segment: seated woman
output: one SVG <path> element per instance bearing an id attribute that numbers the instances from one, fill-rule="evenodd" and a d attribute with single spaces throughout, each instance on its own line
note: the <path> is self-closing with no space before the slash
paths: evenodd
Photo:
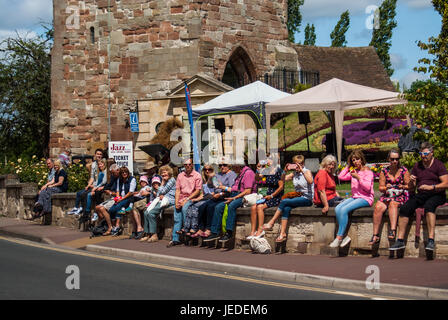
<path id="1" fill-rule="evenodd" d="M 314 197 L 313 201 L 316 206 L 322 208 L 322 214 L 327 214 L 330 207 L 336 206 L 339 202 L 343 200 L 336 191 L 336 184 L 334 174 L 337 162 L 336 158 L 332 155 L 328 155 L 321 161 L 320 169 L 316 175 L 314 181 Z"/>
<path id="2" fill-rule="evenodd" d="M 251 234 L 245 239 L 250 240 L 255 237 L 261 237 L 266 233 L 263 229 L 264 219 L 264 209 L 277 206 L 280 204 L 284 191 L 285 171 L 279 166 L 273 166 L 274 161 L 269 156 L 265 163 L 260 162 L 261 168 L 257 170 L 256 179 L 258 182 L 258 193 L 260 193 L 260 188 L 266 188 L 266 194 L 262 193 L 264 197 L 251 207 Z M 256 224 L 258 216 L 258 228 Z"/>
<path id="3" fill-rule="evenodd" d="M 34 209 L 35 214 L 33 215 L 33 219 L 38 218 L 44 215 L 51 213 L 52 204 L 51 203 L 51 198 L 52 194 L 56 193 L 60 193 L 67 192 L 68 188 L 68 184 L 67 175 L 65 171 L 62 167 L 60 160 L 54 160 L 54 166 L 55 172 L 54 177 L 50 184 L 48 184 L 46 189 L 42 190 L 39 194 L 37 202 Z"/>
<path id="4" fill-rule="evenodd" d="M 214 176 L 214 170 L 212 166 L 208 164 L 204 164 L 202 171 L 203 186 L 201 194 L 197 197 L 190 200 L 194 203 L 188 208 L 185 221 L 184 222 L 184 230 L 186 231 L 186 235 L 195 238 L 200 235 L 196 233 L 199 231 L 199 223 L 198 219 L 199 211 L 199 207 L 205 203 L 205 202 L 213 197 L 212 195 L 215 191 L 215 187 L 213 186 L 212 179 Z"/>
<path id="5" fill-rule="evenodd" d="M 343 239 L 346 232 L 346 228 L 348 224 L 349 214 L 354 210 L 359 208 L 372 206 L 374 198 L 374 192 L 373 188 L 374 182 L 374 174 L 366 165 L 365 167 L 366 162 L 365 158 L 361 150 L 355 150 L 348 156 L 348 164 L 340 173 L 338 177 L 343 181 L 351 181 L 351 185 L 352 197 L 345 200 L 336 206 L 335 211 L 338 225 L 339 225 L 336 237 L 330 245 L 330 247 L 334 248 L 339 246 L 344 247 L 351 241 L 351 238 L 347 236 Z"/>
<path id="6" fill-rule="evenodd" d="M 159 168 L 159 173 L 162 178 L 162 182 L 157 192 L 157 196 L 159 200 L 155 199 L 153 205 L 153 206 L 147 208 L 144 213 L 144 221 L 143 225 L 145 234 L 145 237 L 141 238 L 140 241 L 154 242 L 158 241 L 157 228 L 157 218 L 160 214 L 164 208 L 174 205 L 175 201 L 176 184 L 176 180 L 173 176 L 173 170 L 170 166 L 166 165 Z M 164 205 L 166 201 L 168 204 Z"/>
<path id="7" fill-rule="evenodd" d="M 84 211 L 82 218 L 87 220 L 90 216 L 92 203 L 92 199 L 95 199 L 95 194 L 99 188 L 104 187 L 107 183 L 107 160 L 104 158 L 98 161 L 98 168 L 99 170 L 97 180 L 93 182 L 93 187 L 87 195 L 86 205 Z M 95 211 L 93 218 L 92 219 L 93 222 L 97 220 L 98 216 Z M 77 195 L 77 200 L 78 198 L 78 193 Z"/>
<path id="8" fill-rule="evenodd" d="M 111 230 L 107 230 L 103 235 L 107 235 L 111 234 L 115 236 L 120 235 L 122 231 L 120 224 L 123 215 L 132 210 L 132 202 L 134 194 L 137 184 L 136 179 L 130 175 L 129 169 L 126 167 L 121 167 L 119 171 L 119 178 L 116 184 L 116 199 L 115 203 L 109 210 L 109 212 L 111 219 L 116 218 L 116 222 L 115 226 Z"/>
<path id="9" fill-rule="evenodd" d="M 130 239 L 136 239 L 138 240 L 142 238 L 144 234 L 144 230 L 142 226 L 141 219 L 142 221 L 140 214 L 144 212 L 147 206 L 148 200 L 149 195 L 150 196 L 151 192 L 151 188 L 149 184 L 147 176 L 142 175 L 139 182 L 141 187 L 139 191 L 134 193 L 134 197 L 133 201 L 134 203 L 132 211 L 130 218 L 133 228 L 132 234 L 130 235 Z"/>
<path id="10" fill-rule="evenodd" d="M 280 234 L 275 241 L 280 243 L 286 241 L 287 236 L 286 232 L 289 215 L 292 208 L 308 206 L 312 205 L 314 186 L 313 177 L 311 171 L 304 166 L 305 157 L 301 155 L 297 155 L 292 158 L 294 164 L 286 166 L 285 171 L 292 170 L 295 171 L 285 176 L 285 181 L 293 180 L 295 192 L 285 195 L 273 217 L 268 223 L 263 226 L 263 230 L 272 230 L 272 229 L 277 218 L 282 215 Z M 292 195 L 292 199 L 288 197 Z"/>
<path id="11" fill-rule="evenodd" d="M 398 217 L 398 208 L 402 205 L 409 199 L 408 184 L 410 180 L 410 174 L 407 168 L 400 165 L 400 155 L 398 149 L 392 149 L 389 153 L 388 158 L 390 162 L 389 166 L 382 169 L 379 179 L 379 191 L 383 193 L 383 194 L 377 202 L 374 209 L 373 218 L 373 235 L 369 243 L 371 246 L 380 242 L 379 228 L 384 213 L 387 209 L 390 223 L 390 229 L 388 235 L 388 240 L 395 240 Z"/>

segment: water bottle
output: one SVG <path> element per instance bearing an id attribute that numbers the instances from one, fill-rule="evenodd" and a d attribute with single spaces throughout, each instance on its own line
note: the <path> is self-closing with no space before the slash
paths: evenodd
<path id="1" fill-rule="evenodd" d="M 345 199 L 348 199 L 350 196 L 349 192 L 346 192 L 345 195 Z"/>

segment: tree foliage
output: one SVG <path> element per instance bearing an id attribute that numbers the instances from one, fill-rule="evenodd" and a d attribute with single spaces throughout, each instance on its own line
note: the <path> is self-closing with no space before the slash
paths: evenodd
<path id="1" fill-rule="evenodd" d="M 51 104 L 51 63 L 50 52 L 52 36 L 52 30 L 47 30 L 46 34 L 33 38 L 22 37 L 18 34 L 5 40 L 0 43 L 0 154 L 10 158 L 16 158 L 26 154 L 33 154 L 39 157 L 46 156 L 49 139 L 49 127 Z"/>
<path id="2" fill-rule="evenodd" d="M 345 47 L 347 43 L 345 35 L 349 28 L 350 23 L 350 19 L 349 12 L 348 10 L 341 14 L 340 19 L 336 25 L 333 31 L 331 32 L 330 37 L 332 41 L 331 46 L 334 47 Z"/>
<path id="3" fill-rule="evenodd" d="M 289 41 L 294 43 L 295 39 L 294 33 L 299 32 L 299 30 L 302 20 L 302 16 L 300 10 L 300 6 L 302 6 L 303 5 L 305 0 L 288 0 L 288 15 L 287 19 L 288 39 Z"/>
<path id="4" fill-rule="evenodd" d="M 429 141 L 434 147 L 434 156 L 444 162 L 448 162 L 448 58 L 447 54 L 448 40 L 448 3 L 444 0 L 433 0 L 432 2 L 435 9 L 442 17 L 442 26 L 441 31 L 438 37 L 430 37 L 427 44 L 421 42 L 417 43 L 422 50 L 426 50 L 434 57 L 432 60 L 424 59 L 418 61 L 427 65 L 427 67 L 420 67 L 415 69 L 420 72 L 429 73 L 433 81 L 420 81 L 412 85 L 408 91 L 406 96 L 408 100 L 419 102 L 417 107 L 411 104 L 405 107 L 401 110 L 402 114 L 408 114 L 415 121 L 421 123 L 423 127 L 427 128 L 428 132 L 419 132 L 415 134 L 414 138 L 424 141 Z"/>
<path id="5" fill-rule="evenodd" d="M 316 37 L 315 28 L 314 24 L 311 25 L 309 24 L 308 23 L 305 29 L 305 36 L 304 45 L 307 45 L 314 46 L 316 41 Z"/>
<path id="6" fill-rule="evenodd" d="M 371 41 L 369 45 L 375 47 L 377 53 L 389 77 L 395 72 L 391 67 L 390 57 L 389 52 L 391 45 L 391 41 L 393 30 L 397 25 L 397 22 L 394 20 L 396 15 L 396 6 L 397 0 L 384 0 L 379 8 L 380 13 L 379 22 L 379 29 L 373 29 L 372 37 Z"/>

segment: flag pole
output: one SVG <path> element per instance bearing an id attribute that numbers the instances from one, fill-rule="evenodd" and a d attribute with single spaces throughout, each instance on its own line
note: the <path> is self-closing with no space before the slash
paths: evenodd
<path id="1" fill-rule="evenodd" d="M 199 172 L 200 170 L 200 159 L 199 154 L 194 127 L 193 120 L 191 104 L 191 98 L 189 89 L 186 81 L 184 81 L 185 89 L 186 101 L 188 116 L 190 126 L 190 130 L 191 138 L 193 149 L 193 161 L 195 170 Z"/>

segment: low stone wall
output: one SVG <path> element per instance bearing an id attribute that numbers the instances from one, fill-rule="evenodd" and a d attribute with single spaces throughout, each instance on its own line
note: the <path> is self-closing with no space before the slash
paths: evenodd
<path id="1" fill-rule="evenodd" d="M 328 215 L 322 215 L 321 209 L 312 207 L 292 209 L 288 224 L 288 237 L 285 248 L 286 252 L 316 255 L 360 255 L 365 254 L 372 255 L 389 255 L 389 249 L 390 244 L 387 235 L 389 229 L 387 212 L 384 216 L 380 231 L 381 235 L 381 243 L 373 249 L 368 243 L 372 234 L 372 220 L 373 208 L 362 208 L 353 212 L 350 222 L 348 234 L 352 240 L 349 246 L 343 249 L 332 249 L 327 246 L 334 239 L 337 226 L 334 208 L 330 208 Z M 5 204 L 1 208 L 0 214 L 5 216 L 22 219 L 30 218 L 38 188 L 19 183 L 10 177 L 0 176 L 0 200 Z M 52 195 L 52 214 L 39 219 L 38 223 L 55 225 L 75 229 L 80 227 L 77 218 L 73 216 L 68 216 L 64 213 L 74 207 L 76 195 L 75 193 L 61 193 Z M 422 222 L 421 235 L 416 236 L 416 226 L 414 218 L 408 226 L 406 233 L 406 246 L 405 255 L 409 257 L 425 257 L 424 247 L 428 237 L 425 218 Z M 436 248 L 435 257 L 448 259 L 448 206 L 437 208 L 436 233 Z M 237 218 L 234 244 L 235 248 L 249 249 L 249 241 L 245 240 L 250 231 L 250 208 L 240 208 L 237 212 Z M 160 224 L 162 228 L 161 233 L 164 239 L 170 239 L 173 225 L 173 208 L 169 208 L 164 211 Z M 280 220 L 278 220 L 272 231 L 267 231 L 265 237 L 274 249 L 275 247 L 275 239 L 278 235 L 280 230 Z M 123 222 L 124 234 L 129 234 L 132 228 L 127 216 Z M 276 208 L 265 209 L 265 221 L 269 220 L 275 212 Z"/>

